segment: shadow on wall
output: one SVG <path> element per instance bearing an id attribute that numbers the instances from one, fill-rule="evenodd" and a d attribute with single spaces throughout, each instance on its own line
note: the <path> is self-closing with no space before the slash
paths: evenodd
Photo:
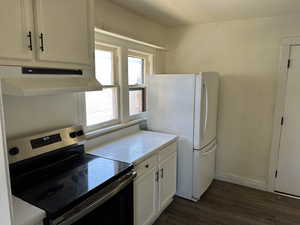
<path id="1" fill-rule="evenodd" d="M 265 181 L 268 173 L 268 164 L 272 133 L 273 116 L 275 89 L 275 80 L 276 74 L 265 74 L 256 73 L 254 74 L 227 74 L 221 75 L 220 81 L 219 108 L 218 135 L 217 171 L 222 171 L 222 173 L 235 174 L 239 176 L 261 181 Z"/>
<path id="2" fill-rule="evenodd" d="M 78 105 L 78 94 L 62 94 L 64 95 L 38 96 L 27 97 L 3 96 L 6 131 L 7 138 L 15 138 L 55 129 L 61 128 L 76 124 L 79 124 Z"/>

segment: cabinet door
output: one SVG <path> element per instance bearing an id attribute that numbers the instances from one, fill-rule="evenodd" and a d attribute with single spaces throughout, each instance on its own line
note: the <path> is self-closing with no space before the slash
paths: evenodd
<path id="1" fill-rule="evenodd" d="M 177 171 L 176 173 L 177 167 L 177 153 L 173 153 L 172 155 L 160 163 L 159 166 L 160 179 L 159 184 L 159 211 L 164 210 L 167 205 L 176 193 L 176 177 Z"/>
<path id="2" fill-rule="evenodd" d="M 134 224 L 137 225 L 143 225 L 150 224 L 154 219 L 156 215 L 156 208 L 158 183 L 156 180 L 157 167 L 154 167 L 148 171 L 134 182 Z"/>
<path id="3" fill-rule="evenodd" d="M 0 27 L 1 31 L 0 52 L 0 59 L 8 60 L 17 59 L 25 60 L 28 59 L 32 59 L 32 51 L 30 46 L 30 42 L 29 31 L 33 36 L 32 4 L 31 0 L 1 0 L 0 15 Z"/>
<path id="4" fill-rule="evenodd" d="M 90 59 L 89 55 L 90 49 L 90 37 L 91 33 L 89 15 L 90 15 L 89 4 L 90 0 L 36 0 L 35 6 L 36 12 L 35 23 L 37 28 L 38 52 L 38 60 L 63 63 L 86 64 L 90 64 Z"/>

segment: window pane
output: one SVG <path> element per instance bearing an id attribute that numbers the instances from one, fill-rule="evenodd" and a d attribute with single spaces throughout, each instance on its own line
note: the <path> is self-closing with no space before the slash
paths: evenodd
<path id="1" fill-rule="evenodd" d="M 87 126 L 93 125 L 116 119 L 118 118 L 117 99 L 117 88 L 108 88 L 101 91 L 90 92 L 86 92 L 86 114 Z"/>
<path id="2" fill-rule="evenodd" d="M 128 57 L 128 81 L 129 85 L 143 84 L 144 66 L 144 59 L 139 58 L 135 57 Z"/>
<path id="3" fill-rule="evenodd" d="M 97 80 L 103 85 L 113 85 L 113 69 L 112 71 L 113 65 L 113 56 L 112 52 L 108 51 L 99 50 L 95 50 L 95 58 L 96 76 Z"/>
<path id="4" fill-rule="evenodd" d="M 129 107 L 130 115 L 132 115 L 137 114 L 143 112 L 143 90 L 130 90 L 129 93 Z"/>

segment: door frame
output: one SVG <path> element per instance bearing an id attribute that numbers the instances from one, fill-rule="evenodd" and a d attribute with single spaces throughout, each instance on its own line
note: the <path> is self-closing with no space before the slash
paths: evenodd
<path id="1" fill-rule="evenodd" d="M 4 108 L 3 104 L 2 81 L 0 78 L 0 176 L 2 180 L 0 182 L 0 198 L 4 200 L 3 202 L 0 202 L 0 206 L 4 213 L 0 213 L 1 218 L 1 222 L 2 222 L 8 225 L 12 225 L 15 224 L 13 213 L 13 205 L 11 189 L 9 171 L 9 166 L 8 157 L 5 128 Z"/>
<path id="2" fill-rule="evenodd" d="M 284 114 L 285 106 L 286 87 L 287 83 L 288 67 L 288 60 L 290 59 L 290 55 L 291 47 L 300 45 L 300 37 L 293 37 L 287 38 L 282 40 L 280 48 L 279 71 L 277 75 L 276 90 L 277 91 L 275 105 L 273 121 L 273 129 L 271 149 L 269 162 L 268 183 L 268 191 L 273 192 L 275 191 L 275 176 L 278 165 L 280 145 L 281 132 L 282 128 L 281 124 L 281 120 Z"/>

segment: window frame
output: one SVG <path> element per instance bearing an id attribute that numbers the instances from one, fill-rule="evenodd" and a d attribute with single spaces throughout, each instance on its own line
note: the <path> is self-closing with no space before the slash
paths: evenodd
<path id="1" fill-rule="evenodd" d="M 143 52 L 131 49 L 129 49 L 128 52 L 128 57 L 131 57 L 143 59 L 143 69 L 144 69 L 142 78 L 143 82 L 142 84 L 130 85 L 128 83 L 128 97 L 130 91 L 141 90 L 142 90 L 142 102 L 143 100 L 142 107 L 142 112 L 136 114 L 130 115 L 130 111 L 128 112 L 129 114 L 129 119 L 132 120 L 141 118 L 146 117 L 147 111 L 147 75 L 148 75 L 153 72 L 153 66 L 152 59 L 153 55 Z M 130 103 L 128 99 L 128 108 L 130 105 Z M 129 72 L 128 75 L 127 73 L 129 80 Z M 128 64 L 128 59 L 127 62 Z"/>
<path id="2" fill-rule="evenodd" d="M 98 134 L 115 127 L 126 126 L 135 122 L 136 121 L 142 121 L 147 119 L 147 111 L 130 116 L 129 107 L 129 96 L 128 73 L 128 55 L 139 56 L 145 59 L 146 64 L 144 68 L 146 69 L 144 80 L 143 88 L 147 88 L 148 78 L 148 74 L 158 73 L 162 68 L 157 60 L 161 53 L 161 50 L 152 46 L 148 46 L 142 43 L 120 38 L 116 36 L 109 35 L 99 32 L 96 28 L 95 33 L 95 48 L 100 45 L 102 47 L 115 50 L 116 56 L 114 63 L 115 73 L 115 79 L 118 83 L 118 111 L 119 119 L 105 122 L 89 126 L 86 123 L 86 110 L 85 93 L 80 93 L 76 94 L 77 98 L 78 122 L 84 125 L 85 132 L 90 135 Z M 145 93 L 146 111 L 147 109 L 147 90 Z M 139 88 L 142 86 L 137 87 L 135 84 L 135 87 L 131 86 L 130 88 Z M 95 70 L 94 66 L 90 69 Z"/>
<path id="3" fill-rule="evenodd" d="M 118 47 L 113 46 L 102 43 L 96 42 L 95 45 L 95 50 L 98 50 L 107 51 L 111 52 L 113 57 L 111 58 L 113 59 L 112 66 L 112 72 L 113 78 L 112 76 L 113 84 L 111 85 L 103 85 L 102 83 L 102 88 L 105 89 L 111 89 L 116 88 L 116 101 L 117 107 L 116 105 L 117 115 L 116 113 L 117 117 L 118 118 L 110 120 L 91 125 L 88 126 L 87 123 L 86 102 L 84 104 L 84 109 L 85 113 L 84 114 L 84 118 L 85 126 L 87 131 L 91 131 L 104 128 L 115 125 L 121 123 L 121 108 L 120 89 L 119 68 L 118 64 L 119 55 L 119 51 Z M 86 101 L 85 98 L 85 92 L 84 95 L 84 101 Z M 95 69 L 95 74 L 96 72 L 96 67 Z"/>

